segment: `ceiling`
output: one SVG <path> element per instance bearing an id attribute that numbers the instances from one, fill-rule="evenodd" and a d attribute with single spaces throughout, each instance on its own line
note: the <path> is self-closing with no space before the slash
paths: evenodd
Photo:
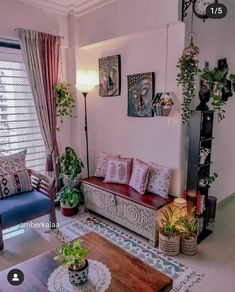
<path id="1" fill-rule="evenodd" d="M 116 1 L 114 0 L 16 0 L 14 1 L 19 2 L 39 8 L 43 8 L 47 10 L 53 11 L 59 13 L 73 15 L 79 16 L 90 12 L 91 11 L 101 7 L 111 2 Z"/>

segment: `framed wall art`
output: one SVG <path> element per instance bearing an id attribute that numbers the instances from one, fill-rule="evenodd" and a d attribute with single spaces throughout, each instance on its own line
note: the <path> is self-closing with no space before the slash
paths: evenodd
<path id="1" fill-rule="evenodd" d="M 105 97 L 112 96 L 119 96 L 121 92 L 121 59 L 120 55 L 115 55 L 111 56 L 105 57 L 99 59 L 99 96 Z"/>

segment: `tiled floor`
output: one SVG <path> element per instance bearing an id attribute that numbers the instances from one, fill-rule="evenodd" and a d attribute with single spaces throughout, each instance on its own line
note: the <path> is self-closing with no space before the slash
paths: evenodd
<path id="1" fill-rule="evenodd" d="M 177 258 L 180 262 L 205 275 L 199 284 L 197 284 L 190 290 L 193 292 L 235 292 L 235 229 L 234 225 L 235 219 L 235 196 L 225 202 L 218 208 L 217 217 L 214 233 L 199 245 L 199 251 L 197 255 L 192 257 L 187 257 L 183 255 L 178 256 Z M 42 233 L 43 235 L 31 229 L 32 230 L 26 230 L 25 233 L 9 239 L 5 240 L 5 250 L 0 252 L 0 270 L 7 268 L 59 245 L 59 241 L 51 238 L 49 234 Z M 61 216 L 59 210 L 57 213 L 58 222 L 62 223 L 71 219 Z"/>

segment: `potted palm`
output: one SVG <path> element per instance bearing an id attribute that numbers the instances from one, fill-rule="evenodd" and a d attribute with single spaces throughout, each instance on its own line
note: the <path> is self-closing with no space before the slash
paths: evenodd
<path id="1" fill-rule="evenodd" d="M 194 216 L 189 217 L 185 215 L 180 217 L 178 220 L 178 224 L 180 229 L 181 239 L 181 251 L 183 254 L 191 256 L 196 254 L 197 252 L 197 232 L 198 224 Z M 192 213 L 194 213 L 193 210 Z"/>
<path id="2" fill-rule="evenodd" d="M 70 282 L 75 285 L 80 285 L 87 281 L 89 269 L 89 265 L 87 260 L 87 256 L 90 250 L 90 248 L 82 247 L 81 244 L 84 240 L 77 239 L 72 242 L 64 244 L 63 246 L 58 248 L 56 251 L 56 255 L 54 259 L 61 262 L 68 270 L 68 274 Z"/>
<path id="3" fill-rule="evenodd" d="M 179 254 L 180 250 L 180 237 L 177 222 L 177 218 L 175 215 L 175 208 L 170 206 L 171 205 L 167 205 L 165 209 L 162 212 L 163 217 L 161 220 L 161 224 L 159 236 L 159 246 L 160 250 L 164 252 L 167 255 L 171 256 L 175 256 Z"/>
<path id="4" fill-rule="evenodd" d="M 83 195 L 81 189 L 80 189 L 73 187 L 69 187 L 65 186 L 61 189 L 60 196 L 60 201 L 61 211 L 62 215 L 67 216 L 73 216 L 77 214 L 78 210 L 78 205 L 82 204 L 83 202 Z"/>
<path id="5" fill-rule="evenodd" d="M 79 186 L 79 184 L 81 177 L 81 172 L 84 165 L 82 161 L 78 156 L 73 148 L 69 147 L 65 147 L 65 152 L 61 155 L 60 162 L 60 174 L 64 184 L 66 186 L 74 187 Z"/>

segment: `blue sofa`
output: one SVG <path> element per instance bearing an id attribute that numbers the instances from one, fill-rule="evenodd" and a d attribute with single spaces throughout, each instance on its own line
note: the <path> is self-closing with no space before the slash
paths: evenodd
<path id="1" fill-rule="evenodd" d="M 56 192 L 55 191 L 55 184 L 54 180 L 44 175 L 40 174 L 33 170 L 30 170 L 31 176 L 31 180 L 33 189 L 32 191 L 13 196 L 0 200 L 0 250 L 4 249 L 3 238 L 3 230 L 9 228 L 18 224 L 26 222 L 48 214 L 50 215 L 51 228 L 56 228 L 56 221 L 55 206 L 54 204 Z"/>

